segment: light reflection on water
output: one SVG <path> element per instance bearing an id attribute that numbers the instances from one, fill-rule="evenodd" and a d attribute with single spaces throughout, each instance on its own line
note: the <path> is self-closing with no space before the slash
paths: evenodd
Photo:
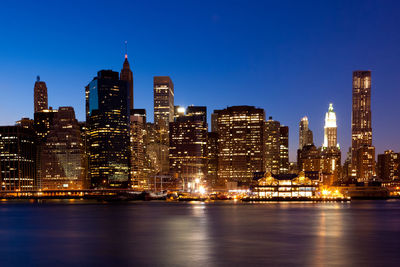
<path id="1" fill-rule="evenodd" d="M 108 204 L 83 201 L 50 201 L 39 203 L 9 201 L 0 203 L 0 245 L 1 266 L 36 265 L 88 265 L 103 266 L 112 265 L 191 266 L 274 265 L 333 266 L 397 266 L 400 262 L 400 201 L 354 201 L 350 203 L 244 203 L 236 202 L 192 203 L 137 202 Z"/>

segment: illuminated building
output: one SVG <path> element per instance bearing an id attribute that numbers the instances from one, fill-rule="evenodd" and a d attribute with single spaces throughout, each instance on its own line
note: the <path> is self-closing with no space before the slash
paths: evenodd
<path id="1" fill-rule="evenodd" d="M 382 179 L 383 181 L 387 181 L 398 180 L 400 177 L 400 153 L 396 153 L 391 150 L 388 150 L 383 153 L 385 154 L 379 154 L 378 156 L 377 171 L 378 178 Z"/>
<path id="2" fill-rule="evenodd" d="M 333 110 L 333 106 L 332 103 L 331 103 L 325 117 L 324 136 L 324 140 L 323 147 L 327 148 L 336 147 L 338 146 L 337 139 L 337 129 L 336 118 L 336 114 Z"/>
<path id="3" fill-rule="evenodd" d="M 2 190 L 13 190 L 26 191 L 35 189 L 36 163 L 35 165 L 36 154 L 35 132 L 30 128 L 26 128 L 18 125 L 16 126 L 0 126 L 0 184 Z"/>
<path id="4" fill-rule="evenodd" d="M 38 188 L 41 188 L 42 172 L 42 162 L 41 153 L 43 146 L 44 146 L 51 128 L 55 116 L 59 111 L 50 107 L 46 109 L 34 113 L 34 129 L 36 134 L 37 146 L 36 170 L 37 172 L 36 176 L 37 184 Z"/>
<path id="5" fill-rule="evenodd" d="M 371 107 L 371 71 L 354 71 L 353 74 L 352 111 L 352 166 L 356 171 L 356 175 L 359 180 L 366 181 L 372 178 L 375 173 L 375 149 L 372 145 Z"/>
<path id="6" fill-rule="evenodd" d="M 279 173 L 281 174 L 285 174 L 289 172 L 289 127 L 287 126 L 282 126 L 281 124 L 280 129 L 280 152 L 279 150 L 280 156 L 280 166 Z"/>
<path id="7" fill-rule="evenodd" d="M 312 145 L 314 143 L 313 140 L 313 134 L 311 130 L 309 128 L 309 122 L 307 117 L 306 116 L 302 118 L 299 124 L 299 149 L 301 150 L 304 146 L 308 145 Z"/>
<path id="8" fill-rule="evenodd" d="M 324 184 L 331 185 L 338 182 L 341 172 L 341 153 L 340 148 L 337 142 L 337 131 L 336 114 L 333 110 L 333 105 L 330 103 L 328 111 L 325 116 L 324 135 L 324 141 L 323 145 L 321 149 L 321 170 L 323 177 L 322 179 Z"/>
<path id="9" fill-rule="evenodd" d="M 305 145 L 300 151 L 299 149 L 298 158 L 298 166 L 300 171 L 309 172 L 320 172 L 321 168 L 321 153 L 319 149 L 314 145 Z"/>
<path id="10" fill-rule="evenodd" d="M 26 128 L 33 129 L 34 127 L 34 121 L 32 119 L 26 118 L 20 118 L 22 119 L 18 121 L 17 120 L 16 125 L 21 126 L 24 128 Z"/>
<path id="11" fill-rule="evenodd" d="M 85 181 L 85 170 L 84 147 L 78 122 L 75 117 L 75 113 L 73 107 L 60 107 L 58 111 L 55 115 L 49 132 L 40 152 L 41 164 L 41 190 L 83 189 Z"/>
<path id="12" fill-rule="evenodd" d="M 254 106 L 235 106 L 220 110 L 215 110 L 214 113 L 216 117 L 216 129 L 219 136 L 218 147 L 218 179 L 221 184 L 225 184 L 228 182 L 234 182 L 248 184 L 252 181 L 253 173 L 259 171 L 264 171 L 265 165 L 264 156 L 264 133 L 265 113 L 263 109 L 252 107 Z"/>
<path id="13" fill-rule="evenodd" d="M 88 174 L 93 188 L 122 187 L 127 187 L 129 183 L 130 140 L 129 139 L 129 100 L 128 83 L 119 79 L 119 73 L 109 70 L 101 70 L 98 74 L 86 87 L 86 112 L 87 134 L 88 160 Z"/>
<path id="14" fill-rule="evenodd" d="M 128 60 L 128 56 L 126 52 L 125 55 L 125 59 L 123 64 L 123 68 L 121 69 L 120 76 L 120 80 L 125 81 L 128 83 L 129 101 L 129 109 L 133 109 L 134 107 L 134 103 L 133 84 L 133 74 L 130 68 L 130 66 Z"/>
<path id="15" fill-rule="evenodd" d="M 256 198 L 260 199 L 277 198 L 310 198 L 315 196 L 318 189 L 319 184 L 317 180 L 313 180 L 307 177 L 304 172 L 300 172 L 298 176 L 296 175 L 277 175 L 273 176 L 270 172 L 266 172 L 257 182 L 253 189 Z"/>
<path id="16" fill-rule="evenodd" d="M 159 132 L 156 128 L 156 125 L 152 123 L 147 123 L 146 126 L 145 142 L 146 146 L 146 155 L 149 171 L 149 175 L 153 177 L 156 175 L 165 175 L 169 173 L 169 160 L 168 156 L 169 152 L 169 146 L 161 141 L 159 137 Z"/>
<path id="17" fill-rule="evenodd" d="M 43 110 L 47 110 L 48 108 L 48 102 L 47 87 L 45 82 L 41 81 L 40 80 L 40 76 L 37 76 L 37 81 L 35 82 L 34 89 L 34 113 L 39 112 Z"/>
<path id="18" fill-rule="evenodd" d="M 207 118 L 207 112 L 206 107 L 191 106 L 186 109 L 186 114 L 182 114 L 176 117 L 174 122 L 170 122 L 169 126 L 170 140 L 169 154 L 170 166 L 170 172 L 173 177 L 183 182 L 183 184 L 194 184 L 197 178 L 200 181 L 204 181 L 207 176 L 207 135 L 208 131 Z"/>
<path id="19" fill-rule="evenodd" d="M 270 118 L 265 123 L 265 140 L 266 138 L 265 147 L 265 165 L 266 171 L 270 172 L 273 174 L 280 174 L 280 147 L 281 141 L 280 126 L 280 122 L 272 119 L 272 117 L 268 117 Z"/>
<path id="20" fill-rule="evenodd" d="M 131 154 L 131 184 L 132 188 L 139 190 L 143 190 L 148 189 L 148 177 L 146 171 L 146 147 L 145 143 L 146 125 L 146 111 L 143 109 L 132 109 L 130 117 L 130 132 Z"/>
<path id="21" fill-rule="evenodd" d="M 207 161 L 208 159 L 207 166 L 207 180 L 208 184 L 210 187 L 214 187 L 218 185 L 218 134 L 215 132 L 210 132 L 208 133 L 207 142 Z"/>
<path id="22" fill-rule="evenodd" d="M 168 138 L 169 136 L 168 131 L 169 123 L 174 120 L 174 85 L 170 77 L 166 76 L 155 76 L 154 79 L 154 123 L 159 135 L 160 142 L 168 146 L 169 143 Z"/>

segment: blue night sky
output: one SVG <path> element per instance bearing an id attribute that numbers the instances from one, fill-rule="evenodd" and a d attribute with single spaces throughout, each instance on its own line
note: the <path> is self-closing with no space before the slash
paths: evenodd
<path id="1" fill-rule="evenodd" d="M 22 117 L 33 117 L 33 87 L 37 74 L 47 83 L 50 107 L 73 106 L 79 120 L 84 120 L 84 88 L 100 69 L 121 70 L 124 53 L 124 40 L 128 41 L 129 60 L 134 74 L 134 94 L 135 108 L 146 108 L 149 121 L 153 120 L 152 79 L 153 75 L 169 75 L 175 83 L 175 105 L 207 105 L 210 118 L 211 111 L 233 105 L 252 105 L 264 108 L 268 115 L 290 127 L 290 159 L 295 160 L 298 143 L 298 122 L 304 115 L 308 116 L 316 145 L 322 145 L 324 116 L 331 101 L 337 113 L 339 138 L 344 158 L 351 141 L 351 82 L 353 69 L 372 70 L 372 95 L 373 141 L 379 154 L 388 148 L 400 152 L 400 109 L 398 105 L 400 97 L 400 1 L 359 1 L 145 1 L 2 1 L 0 9 L 1 34 L 0 51 L 0 125 L 12 124 Z"/>

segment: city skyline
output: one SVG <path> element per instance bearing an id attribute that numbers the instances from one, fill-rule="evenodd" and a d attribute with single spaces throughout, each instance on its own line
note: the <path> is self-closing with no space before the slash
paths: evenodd
<path id="1" fill-rule="evenodd" d="M 390 5 L 376 7 L 372 2 L 364 7 L 365 18 L 357 17 L 358 38 L 350 36 L 347 32 L 339 34 L 335 30 L 343 29 L 355 22 L 348 15 L 358 5 L 352 2 L 343 15 L 344 20 L 334 27 L 329 19 L 318 26 L 311 21 L 318 15 L 312 15 L 309 22 L 300 22 L 298 34 L 291 38 L 280 35 L 270 27 L 260 39 L 261 44 L 254 47 L 254 52 L 244 51 L 243 46 L 254 46 L 257 40 L 253 34 L 271 21 L 256 11 L 255 17 L 244 24 L 252 29 L 246 41 L 226 43 L 227 39 L 235 42 L 233 18 L 240 8 L 235 4 L 227 11 L 218 6 L 207 12 L 203 6 L 198 15 L 205 25 L 199 28 L 203 35 L 214 41 L 215 49 L 210 51 L 211 44 L 202 42 L 198 45 L 194 45 L 198 37 L 189 33 L 189 44 L 183 52 L 171 46 L 178 43 L 178 48 L 183 49 L 180 38 L 175 38 L 185 29 L 175 30 L 173 35 L 165 37 L 166 45 L 156 44 L 149 49 L 144 47 L 153 40 L 147 34 L 131 31 L 116 33 L 112 41 L 105 41 L 91 51 L 89 42 L 78 46 L 76 39 L 80 40 L 82 33 L 70 34 L 74 38 L 60 42 L 63 38 L 53 32 L 47 36 L 45 31 L 32 38 L 46 37 L 42 49 L 34 45 L 24 49 L 19 41 L 11 46 L 9 42 L 4 43 L 1 55 L 5 62 L 0 72 L 5 92 L 0 104 L 1 108 L 0 125 L 12 125 L 23 117 L 33 118 L 32 90 L 37 74 L 47 84 L 48 96 L 48 105 L 56 109 L 60 106 L 73 106 L 79 121 L 84 120 L 84 87 L 100 69 L 120 70 L 124 59 L 124 40 L 128 40 L 129 63 L 133 72 L 135 88 L 134 96 L 135 108 L 145 108 L 149 122 L 153 116 L 153 76 L 168 75 L 175 83 L 175 105 L 187 105 L 206 106 L 209 111 L 208 120 L 210 130 L 210 115 L 213 110 L 236 105 L 249 105 L 265 109 L 266 117 L 270 116 L 291 128 L 289 138 L 290 160 L 295 161 L 298 144 L 298 122 L 304 115 L 309 118 L 310 128 L 314 134 L 314 142 L 318 147 L 323 141 L 324 115 L 328 104 L 333 103 L 337 114 L 338 132 L 338 141 L 344 153 L 351 145 L 351 75 L 354 70 L 372 70 L 372 113 L 373 143 L 378 155 L 389 149 L 399 152 L 398 132 L 400 127 L 396 123 L 399 113 L 394 107 L 400 93 L 397 86 L 400 82 L 394 64 L 399 57 L 398 48 L 392 46 L 399 36 L 393 28 L 395 18 L 389 13 Z M 324 26 L 338 39 L 332 52 L 338 59 L 328 57 L 317 59 L 327 54 L 333 47 L 325 44 L 331 37 L 327 33 L 318 38 L 311 34 L 319 33 Z M 375 36 L 379 36 L 388 42 L 375 42 L 371 36 L 367 45 L 361 34 L 367 31 Z M 330 16 L 340 15 L 338 3 L 332 6 L 314 6 L 314 11 L 333 7 Z M 243 11 L 245 17 L 258 7 L 266 11 L 266 6 L 254 4 Z M 279 39 L 271 45 L 266 45 L 271 39 L 264 37 L 268 34 Z M 289 21 L 285 29 L 293 33 L 294 21 Z M 4 68 L 13 66 L 19 70 L 17 75 Z M 379 17 L 378 23 L 369 22 L 367 17 Z M 16 32 L 21 25 L 13 23 L 10 28 Z M 52 5 L 41 8 L 41 12 L 51 11 Z M 319 44 L 327 47 L 311 53 Z M 194 8 L 183 4 L 179 11 Z M 44 19 L 36 22 L 40 27 L 47 23 Z M 186 18 L 189 26 L 193 26 L 194 20 Z M 20 40 L 15 35 L 9 34 L 11 40 Z M 176 18 L 173 23 L 181 23 L 183 18 Z M 158 21 L 148 27 L 157 29 Z M 233 46 L 225 52 L 221 49 L 229 45 Z M 297 39 L 296 48 L 289 43 Z M 224 38 L 215 36 L 226 31 Z M 292 55 L 295 59 L 290 59 L 284 52 Z M 352 45 L 345 44 L 346 36 Z M 90 26 L 88 22 L 84 21 L 83 26 Z M 11 3 L 4 8 L 13 8 Z M 204 94 L 196 94 L 200 89 Z M 64 26 L 65 31 L 71 30 Z"/>

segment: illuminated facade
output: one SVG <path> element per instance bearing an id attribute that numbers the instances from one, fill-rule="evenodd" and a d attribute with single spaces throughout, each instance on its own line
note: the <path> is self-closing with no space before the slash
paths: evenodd
<path id="1" fill-rule="evenodd" d="M 156 129 L 158 132 L 161 143 L 168 145 L 169 143 L 168 138 L 169 136 L 168 131 L 169 123 L 174 121 L 174 85 L 170 77 L 166 76 L 155 76 L 153 81 L 154 83 L 154 122 Z"/>
<path id="2" fill-rule="evenodd" d="M 34 113 L 39 112 L 43 110 L 47 110 L 48 108 L 48 100 L 47 87 L 45 82 L 41 81 L 40 80 L 40 76 L 37 76 L 37 81 L 35 82 L 34 89 Z"/>
<path id="3" fill-rule="evenodd" d="M 324 141 L 323 145 L 321 149 L 321 170 L 323 177 L 323 183 L 327 185 L 331 185 L 337 183 L 340 177 L 341 173 L 341 153 L 340 148 L 337 142 L 337 131 L 336 114 L 333 109 L 333 105 L 330 103 L 328 111 L 325 116 L 324 135 Z"/>
<path id="4" fill-rule="evenodd" d="M 391 150 L 387 150 L 383 154 L 379 154 L 378 157 L 377 168 L 377 172 L 378 178 L 379 178 L 385 181 L 399 180 L 400 178 L 400 153 L 396 153 Z"/>
<path id="5" fill-rule="evenodd" d="M 320 172 L 321 168 L 321 153 L 319 149 L 314 145 L 307 145 L 302 148 L 302 149 L 298 151 L 298 166 L 300 171 L 309 172 Z"/>
<path id="6" fill-rule="evenodd" d="M 122 187 L 127 187 L 129 183 L 130 140 L 129 139 L 129 102 L 128 82 L 119 80 L 119 73 L 108 70 L 103 70 L 98 72 L 98 76 L 93 79 L 86 88 L 86 110 L 88 161 L 88 174 L 93 188 Z"/>
<path id="7" fill-rule="evenodd" d="M 148 189 L 148 175 L 146 165 L 146 146 L 145 142 L 146 126 L 146 111 L 143 109 L 132 109 L 130 117 L 130 132 L 131 154 L 131 187 L 138 190 L 143 190 Z"/>
<path id="8" fill-rule="evenodd" d="M 254 172 L 260 171 L 264 171 L 265 166 L 264 143 L 264 133 L 265 113 L 263 109 L 256 108 L 252 106 L 235 106 L 220 110 L 215 110 L 214 113 L 216 117 L 216 129 L 219 136 L 218 145 L 218 179 L 221 184 L 225 184 L 228 182 L 235 182 L 249 184 L 252 180 Z"/>
<path id="9" fill-rule="evenodd" d="M 192 106 L 187 108 L 186 113 L 176 117 L 175 121 L 169 124 L 170 142 L 169 152 L 170 168 L 170 172 L 173 177 L 180 180 L 184 183 L 194 183 L 197 178 L 201 181 L 206 180 L 207 174 L 207 135 L 208 131 L 207 118 L 207 112 L 206 107 Z"/>
<path id="10" fill-rule="evenodd" d="M 48 135 L 40 151 L 41 165 L 41 190 L 84 189 L 85 177 L 84 145 L 82 139 L 79 124 L 75 117 L 75 113 L 73 107 L 60 107 L 54 118 Z"/>
<path id="11" fill-rule="evenodd" d="M 0 180 L 1 190 L 11 190 L 26 191 L 35 189 L 36 163 L 35 165 L 36 155 L 35 133 L 31 128 L 27 128 L 20 126 L 0 126 Z"/>
<path id="12" fill-rule="evenodd" d="M 337 139 L 337 131 L 336 114 L 333 110 L 333 104 L 331 103 L 325 117 L 324 134 L 324 140 L 323 147 L 327 148 L 336 147 L 338 146 Z"/>
<path id="13" fill-rule="evenodd" d="M 159 132 L 154 123 L 147 123 L 146 126 L 145 142 L 146 146 L 146 156 L 149 168 L 149 176 L 153 177 L 160 174 L 165 175 L 169 173 L 169 160 L 168 156 L 169 152 L 169 146 L 160 140 Z"/>
<path id="14" fill-rule="evenodd" d="M 289 128 L 290 127 L 281 125 L 280 128 L 280 149 L 279 154 L 280 152 L 280 158 L 279 173 L 282 174 L 287 174 L 289 171 Z"/>
<path id="15" fill-rule="evenodd" d="M 315 196 L 319 186 L 318 181 L 312 180 L 305 176 L 304 172 L 300 172 L 298 176 L 293 178 L 291 175 L 284 176 L 280 175 L 273 177 L 271 173 L 267 172 L 262 178 L 258 180 L 256 185 L 254 187 L 253 192 L 255 193 L 255 197 L 259 199 L 280 198 L 310 198 Z"/>
<path id="16" fill-rule="evenodd" d="M 121 69 L 120 76 L 120 80 L 125 81 L 128 83 L 129 101 L 129 109 L 133 109 L 134 107 L 134 103 L 133 84 L 133 74 L 130 68 L 130 66 L 128 60 L 128 56 L 129 55 L 125 54 L 125 59 L 123 64 L 123 68 Z"/>
<path id="17" fill-rule="evenodd" d="M 372 145 L 371 107 L 371 71 L 354 71 L 353 73 L 352 108 L 352 165 L 354 170 L 355 168 L 357 178 L 364 181 L 372 178 L 375 173 L 375 149 Z"/>

